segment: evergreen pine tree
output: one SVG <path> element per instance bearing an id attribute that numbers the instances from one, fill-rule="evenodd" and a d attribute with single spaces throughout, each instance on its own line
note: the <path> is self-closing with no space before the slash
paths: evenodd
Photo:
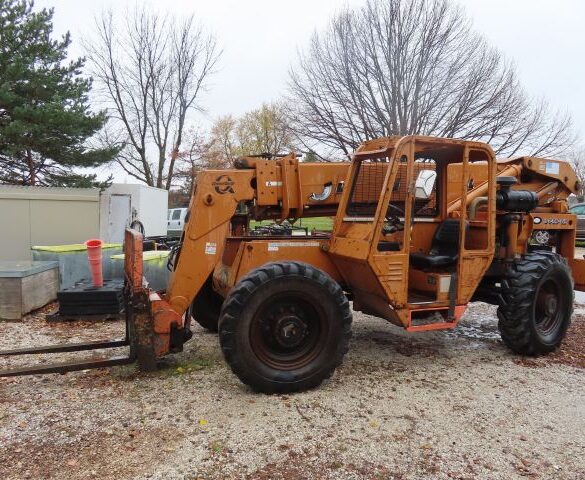
<path id="1" fill-rule="evenodd" d="M 91 87 L 91 79 L 81 77 L 81 71 L 85 60 L 81 58 L 66 63 L 67 50 L 71 42 L 69 32 L 59 40 L 52 39 L 52 24 L 53 10 L 33 11 L 33 2 L 25 0 L 0 0 L 0 183 L 29 185 L 72 186 L 96 186 L 96 176 L 76 173 L 74 167 L 95 167 L 110 162 L 119 150 L 114 147 L 93 149 L 88 146 L 88 141 L 106 122 L 105 112 L 94 113 L 89 110 L 88 97 Z"/>

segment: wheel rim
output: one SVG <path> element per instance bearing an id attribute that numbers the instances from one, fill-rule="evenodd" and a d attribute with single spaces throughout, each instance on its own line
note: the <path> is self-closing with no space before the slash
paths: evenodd
<path id="1" fill-rule="evenodd" d="M 252 319 L 250 331 L 250 342 L 252 350 L 261 361 L 270 367 L 281 370 L 291 370 L 304 367 L 314 360 L 322 349 L 327 333 L 327 327 L 324 314 L 320 306 L 316 306 L 299 295 L 289 294 L 276 295 L 263 302 Z"/>
<path id="2" fill-rule="evenodd" d="M 561 287 L 554 279 L 547 279 L 540 287 L 537 293 L 535 305 L 535 322 L 536 328 L 541 335 L 546 336 L 554 333 L 563 320 L 564 302 L 561 292 Z"/>

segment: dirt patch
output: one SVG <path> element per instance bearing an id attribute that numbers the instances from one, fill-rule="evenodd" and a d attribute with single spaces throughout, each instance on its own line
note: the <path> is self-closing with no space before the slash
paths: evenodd
<path id="1" fill-rule="evenodd" d="M 366 462 L 359 466 L 352 463 L 345 463 L 339 458 L 331 458 L 323 453 L 322 449 L 302 450 L 298 451 L 290 450 L 288 445 L 280 449 L 288 452 L 284 458 L 276 462 L 272 462 L 246 476 L 250 480 L 270 480 L 311 479 L 319 480 L 326 479 L 355 478 L 384 479 L 391 478 L 397 480 L 405 477 L 396 473 L 391 475 L 390 469 L 382 465 Z"/>
<path id="2" fill-rule="evenodd" d="M 165 461 L 165 456 L 174 452 L 184 436 L 182 431 L 158 428 L 146 429 L 124 428 L 93 433 L 76 439 L 75 430 L 61 425 L 60 432 L 69 435 L 70 441 L 56 443 L 52 441 L 49 432 L 42 439 L 16 442 L 0 450 L 0 464 L 14 467 L 9 471 L 4 471 L 3 480 L 27 478 L 33 479 L 50 478 L 84 479 L 89 478 L 126 478 L 145 473 L 151 464 Z"/>

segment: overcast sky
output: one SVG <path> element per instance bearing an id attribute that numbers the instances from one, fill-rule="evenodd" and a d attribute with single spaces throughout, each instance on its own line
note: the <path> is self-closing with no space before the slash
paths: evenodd
<path id="1" fill-rule="evenodd" d="M 286 90 L 287 71 L 296 58 L 297 49 L 305 47 L 313 30 L 323 30 L 333 14 L 345 6 L 361 5 L 363 0 L 152 0 L 147 3 L 154 9 L 182 15 L 194 13 L 209 30 L 216 35 L 223 52 L 218 71 L 211 81 L 209 90 L 202 99 L 206 118 L 195 119 L 204 124 L 218 116 L 231 113 L 236 115 L 257 107 L 264 102 L 278 99 Z M 460 0 L 477 29 L 482 33 L 510 59 L 516 63 L 520 79 L 530 95 L 547 97 L 553 107 L 569 110 L 573 118 L 575 129 L 583 142 L 585 135 L 585 0 Z M 122 14 L 137 2 L 124 0 L 35 0 L 36 7 L 55 7 L 55 33 L 60 34 L 70 30 L 73 40 L 70 54 L 82 55 L 80 40 L 89 36 L 94 28 L 94 17 L 106 8 Z"/>

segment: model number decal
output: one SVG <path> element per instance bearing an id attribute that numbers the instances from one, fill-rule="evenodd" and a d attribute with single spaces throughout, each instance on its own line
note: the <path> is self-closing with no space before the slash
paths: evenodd
<path id="1" fill-rule="evenodd" d="M 542 223 L 546 225 L 546 224 L 553 225 L 565 225 L 569 224 L 569 220 L 565 218 L 546 218 L 542 219 L 541 217 L 534 217 L 533 222 L 535 224 L 540 224 Z"/>

